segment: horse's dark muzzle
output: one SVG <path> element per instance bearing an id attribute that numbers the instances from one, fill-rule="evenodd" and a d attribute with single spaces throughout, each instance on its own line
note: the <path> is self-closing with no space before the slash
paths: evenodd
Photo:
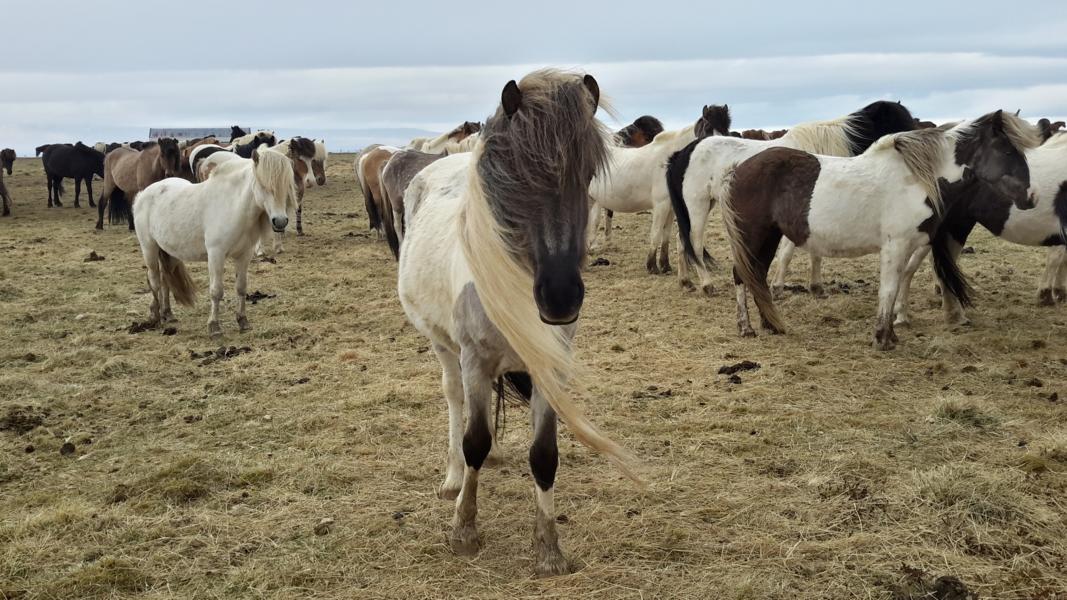
<path id="1" fill-rule="evenodd" d="M 550 261 L 549 264 L 540 267 L 535 278 L 534 294 L 540 317 L 544 323 L 552 325 L 564 325 L 572 323 L 578 319 L 584 299 L 584 284 L 576 265 L 561 266 L 557 261 Z"/>

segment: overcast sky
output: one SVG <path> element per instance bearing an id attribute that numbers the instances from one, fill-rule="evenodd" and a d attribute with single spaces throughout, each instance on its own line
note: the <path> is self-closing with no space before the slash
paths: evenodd
<path id="1" fill-rule="evenodd" d="M 237 123 L 273 128 L 285 136 L 300 134 L 326 138 L 332 149 L 353 149 L 371 142 L 402 143 L 420 130 L 438 132 L 466 120 L 482 120 L 493 111 L 504 83 L 542 65 L 575 68 L 593 73 L 625 123 L 644 113 L 660 117 L 671 129 L 693 122 L 703 104 L 730 104 L 736 129 L 786 127 L 798 122 L 842 116 L 875 99 L 902 100 L 917 116 L 936 121 L 975 116 L 996 108 L 1020 109 L 1029 118 L 1067 116 L 1067 1 L 912 1 L 734 2 L 652 0 L 603 3 L 547 0 L 519 3 L 495 1 L 405 2 L 181 0 L 164 4 L 153 0 L 33 0 L 3 6 L 4 61 L 0 62 L 0 145 L 29 155 L 37 144 L 62 141 L 121 141 L 146 138 L 149 127 L 225 127 Z"/>

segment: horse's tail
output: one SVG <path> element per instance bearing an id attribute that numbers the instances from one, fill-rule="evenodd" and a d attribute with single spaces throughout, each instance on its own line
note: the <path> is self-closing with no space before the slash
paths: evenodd
<path id="1" fill-rule="evenodd" d="M 159 261 L 161 277 L 167 285 L 177 302 L 186 306 L 193 306 L 195 302 L 196 287 L 182 261 L 171 256 L 159 248 Z"/>
<path id="2" fill-rule="evenodd" d="M 284 197 L 287 209 L 296 205 L 297 193 L 297 187 L 295 182 L 292 161 L 285 155 L 260 146 L 253 150 L 255 176 L 261 186 L 270 190 L 275 197 Z"/>
<path id="3" fill-rule="evenodd" d="M 382 224 L 389 247 L 395 259 L 399 261 L 400 245 L 393 213 L 386 189 L 383 177 L 379 176 L 379 210 Z"/>
<path id="4" fill-rule="evenodd" d="M 942 283 L 943 291 L 957 298 L 961 306 L 966 307 L 972 306 L 972 295 L 974 290 L 959 268 L 958 261 L 953 255 L 949 247 L 950 233 L 943 227 L 938 229 L 931 242 L 932 255 L 934 268 L 936 274 Z"/>
<path id="5" fill-rule="evenodd" d="M 489 318 L 522 360 L 532 379 L 533 384 L 581 443 L 603 454 L 635 482 L 644 483 L 632 468 L 636 460 L 622 447 L 598 431 L 569 397 L 569 382 L 574 381 L 576 369 L 570 342 L 561 328 L 543 324 L 533 300 L 533 281 L 530 272 L 509 253 L 508 244 L 485 198 L 478 175 L 471 171 L 471 195 L 461 215 L 460 236 L 462 250 L 469 265 L 478 295 Z"/>
<path id="6" fill-rule="evenodd" d="M 117 188 L 110 194 L 108 207 L 109 213 L 109 223 L 112 225 L 133 222 L 133 218 L 132 207 L 127 195 L 121 190 Z"/>
<path id="7" fill-rule="evenodd" d="M 752 295 L 755 303 L 763 319 L 772 327 L 780 332 L 785 333 L 784 323 L 773 302 L 771 293 L 766 281 L 766 275 L 761 276 L 756 266 L 757 259 L 752 249 L 746 244 L 745 235 L 733 196 L 734 179 L 737 163 L 725 170 L 714 194 L 720 201 L 723 222 L 731 248 L 734 260 L 734 280 L 743 283 Z"/>
<path id="8" fill-rule="evenodd" d="M 691 264 L 695 264 L 697 259 L 691 237 L 691 219 L 684 197 L 683 188 L 684 178 L 689 166 L 693 151 L 700 140 L 695 140 L 678 152 L 673 154 L 668 160 L 666 174 L 666 181 L 671 203 L 674 211 L 685 258 Z"/>

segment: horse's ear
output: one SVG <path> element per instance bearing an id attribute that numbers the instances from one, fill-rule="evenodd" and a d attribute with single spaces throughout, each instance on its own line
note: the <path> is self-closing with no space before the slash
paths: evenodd
<path id="1" fill-rule="evenodd" d="M 1021 112 L 1021 108 L 1019 109 L 1017 109 L 1016 113 L 1015 111 L 1015 116 L 1018 117 L 1019 117 Z"/>
<path id="2" fill-rule="evenodd" d="M 594 112 L 599 105 L 600 95 L 600 90 L 599 85 L 592 75 L 586 74 L 583 78 L 583 83 L 592 95 L 594 102 Z"/>
<path id="3" fill-rule="evenodd" d="M 710 108 L 708 105 L 704 105 L 702 111 L 702 116 L 706 118 L 708 117 L 710 112 Z"/>
<path id="4" fill-rule="evenodd" d="M 506 115 L 509 117 L 513 116 L 519 109 L 522 103 L 522 93 L 517 84 L 514 80 L 510 80 L 503 89 L 501 99 L 501 103 Z"/>

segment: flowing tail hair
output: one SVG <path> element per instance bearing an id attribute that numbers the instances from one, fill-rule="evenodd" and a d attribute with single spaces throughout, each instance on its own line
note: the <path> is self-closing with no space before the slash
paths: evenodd
<path id="1" fill-rule="evenodd" d="M 185 306 L 193 306 L 195 302 L 196 286 L 185 267 L 183 262 L 177 259 L 160 249 L 159 254 L 159 262 L 161 277 L 168 286 L 176 301 Z"/>
<path id="2" fill-rule="evenodd" d="M 504 235 L 488 205 L 476 169 L 471 169 L 470 196 L 460 218 L 460 237 L 462 250 L 469 265 L 480 300 L 489 318 L 502 334 L 524 363 L 535 387 L 582 444 L 603 454 L 634 482 L 644 484 L 632 467 L 637 461 L 621 446 L 598 431 L 568 396 L 569 382 L 574 381 L 576 369 L 571 346 L 560 328 L 542 324 L 533 298 L 533 280 L 531 274 L 509 251 Z M 475 149 L 474 164 L 478 159 L 479 149 Z"/>
<path id="3" fill-rule="evenodd" d="M 133 218 L 132 207 L 126 194 L 117 188 L 111 193 L 108 206 L 109 222 L 112 225 L 124 223 L 133 223 Z"/>
<path id="4" fill-rule="evenodd" d="M 383 177 L 379 176 L 379 199 L 380 204 L 379 211 L 382 225 L 388 245 L 395 259 L 399 261 L 400 245 L 393 213 Z"/>
<path id="5" fill-rule="evenodd" d="M 683 190 L 684 178 L 689 166 L 692 154 L 701 139 L 693 141 L 680 151 L 670 157 L 667 164 L 666 179 L 671 204 L 675 215 L 685 259 L 691 264 L 696 264 L 697 259 L 691 237 L 691 216 L 685 202 Z M 713 260 L 705 248 L 702 258 L 704 267 L 710 269 Z"/>
<path id="6" fill-rule="evenodd" d="M 953 255 L 949 247 L 950 235 L 944 228 L 939 228 L 931 242 L 932 257 L 935 272 L 942 283 L 944 293 L 950 294 L 956 298 L 962 307 L 969 307 L 973 305 L 972 296 L 974 290 L 959 268 L 958 261 Z"/>
<path id="7" fill-rule="evenodd" d="M 779 332 L 785 333 L 784 323 L 773 302 L 771 293 L 766 281 L 766 273 L 757 267 L 757 259 L 752 248 L 746 243 L 744 230 L 735 207 L 733 195 L 734 178 L 737 165 L 735 162 L 723 175 L 714 196 L 720 200 L 722 217 L 734 260 L 734 272 L 735 282 L 744 284 L 751 294 L 763 320 Z"/>

